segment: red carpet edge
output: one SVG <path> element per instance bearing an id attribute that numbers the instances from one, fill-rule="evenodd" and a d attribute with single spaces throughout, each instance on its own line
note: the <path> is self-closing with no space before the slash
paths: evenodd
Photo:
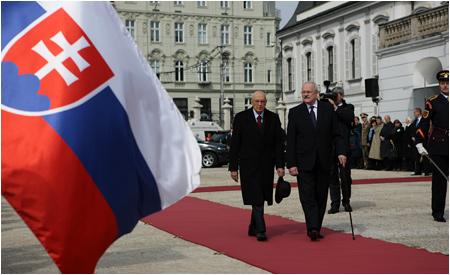
<path id="1" fill-rule="evenodd" d="M 432 253 L 422 249 L 411 248 L 407 246 L 364 237 L 358 235 L 353 241 L 351 234 L 341 233 L 325 228 L 321 232 L 325 238 L 315 242 L 310 241 L 307 237 L 305 224 L 273 215 L 265 215 L 268 240 L 267 242 L 257 242 L 255 237 L 248 237 L 247 232 L 251 211 L 191 197 L 187 197 L 163 211 L 145 218 L 142 221 L 185 240 L 200 245 L 204 246 L 228 256 L 273 273 L 290 274 L 298 273 L 309 274 L 325 273 L 340 274 L 372 273 L 385 274 L 449 274 L 449 257 L 439 253 Z M 218 274 L 226 271 L 217 270 Z"/>
<path id="2" fill-rule="evenodd" d="M 413 182 L 427 182 L 427 181 L 431 182 L 432 178 L 430 175 L 425 177 L 412 177 L 390 178 L 384 178 L 366 179 L 352 180 L 352 185 L 363 184 L 375 184 L 390 183 Z M 234 191 L 241 190 L 240 185 L 231 185 L 229 186 L 219 186 L 203 187 L 199 187 L 192 192 L 192 193 L 215 192 L 230 191 Z M 297 187 L 297 182 L 291 182 L 291 187 Z M 275 183 L 274 186 L 275 188 Z"/>

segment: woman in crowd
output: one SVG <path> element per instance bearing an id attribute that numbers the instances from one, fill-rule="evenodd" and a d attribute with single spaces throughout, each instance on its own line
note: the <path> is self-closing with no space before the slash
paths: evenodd
<path id="1" fill-rule="evenodd" d="M 397 153 L 396 157 L 392 160 L 393 168 L 394 171 L 401 171 L 402 169 L 402 164 L 403 154 L 402 150 L 403 144 L 403 136 L 404 130 L 401 123 L 397 118 L 394 122 L 394 127 L 393 131 L 392 138 L 389 142 L 394 146 Z"/>
<path id="2" fill-rule="evenodd" d="M 378 116 L 375 123 L 372 123 L 373 130 L 371 139 L 370 146 L 369 158 L 374 165 L 373 169 L 376 170 L 381 170 L 382 168 L 382 158 L 380 155 L 380 147 L 381 143 L 380 136 L 381 129 L 383 128 L 384 124 L 381 117 L 379 116 Z"/>

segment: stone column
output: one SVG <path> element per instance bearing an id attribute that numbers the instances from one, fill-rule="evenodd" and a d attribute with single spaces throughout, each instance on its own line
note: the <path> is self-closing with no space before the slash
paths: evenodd
<path id="1" fill-rule="evenodd" d="M 221 107 L 224 111 L 224 125 L 223 129 L 226 130 L 230 130 L 231 126 L 231 109 L 233 108 L 230 104 L 229 105 L 230 101 L 227 97 L 224 101 L 224 105 Z"/>
<path id="2" fill-rule="evenodd" d="M 204 106 L 200 104 L 200 100 L 198 96 L 196 96 L 195 100 L 194 98 L 195 104 L 193 105 L 194 111 L 194 119 L 198 119 L 199 121 L 201 113 L 201 108 Z"/>
<path id="3" fill-rule="evenodd" d="M 283 100 L 280 98 L 278 102 L 278 106 L 276 108 L 277 111 L 280 119 L 282 129 L 285 129 L 285 120 L 286 114 L 285 116 L 286 110 L 286 108 Z"/>

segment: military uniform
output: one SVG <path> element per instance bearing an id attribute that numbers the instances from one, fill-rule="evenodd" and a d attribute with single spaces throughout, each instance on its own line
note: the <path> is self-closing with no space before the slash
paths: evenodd
<path id="1" fill-rule="evenodd" d="M 441 92 L 440 94 L 430 97 L 426 102 L 423 114 L 423 118 L 419 124 L 416 133 L 416 144 L 425 142 L 428 135 L 428 141 L 423 146 L 427 148 L 430 157 L 436 164 L 447 176 L 446 179 L 433 165 L 432 192 L 432 214 L 436 221 L 445 222 L 444 215 L 446 195 L 447 191 L 447 183 L 449 170 L 449 104 L 448 97 Z M 440 71 L 437 76 L 439 81 L 448 81 L 448 71 Z"/>
<path id="2" fill-rule="evenodd" d="M 364 165 L 367 169 L 368 165 L 368 150 L 369 148 L 367 144 L 368 144 L 368 134 L 371 127 L 370 121 L 369 119 L 362 123 L 362 133 L 361 138 L 362 152 L 364 161 Z M 361 118 L 366 117 L 368 117 L 369 116 L 365 113 L 362 113 L 360 114 Z"/>

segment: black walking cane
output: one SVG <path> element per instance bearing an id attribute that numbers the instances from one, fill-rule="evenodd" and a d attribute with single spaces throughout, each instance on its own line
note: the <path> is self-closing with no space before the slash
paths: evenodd
<path id="1" fill-rule="evenodd" d="M 350 199 L 348 191 L 347 182 L 346 174 L 345 170 L 345 166 L 342 166 L 343 170 L 344 181 L 346 193 L 347 194 L 348 202 L 347 202 L 349 207 L 351 207 L 350 204 Z M 350 211 L 348 211 L 349 213 L 351 227 L 352 231 L 352 235 L 354 241 L 355 239 L 354 230 L 353 225 L 351 213 L 352 212 L 349 208 Z"/>

